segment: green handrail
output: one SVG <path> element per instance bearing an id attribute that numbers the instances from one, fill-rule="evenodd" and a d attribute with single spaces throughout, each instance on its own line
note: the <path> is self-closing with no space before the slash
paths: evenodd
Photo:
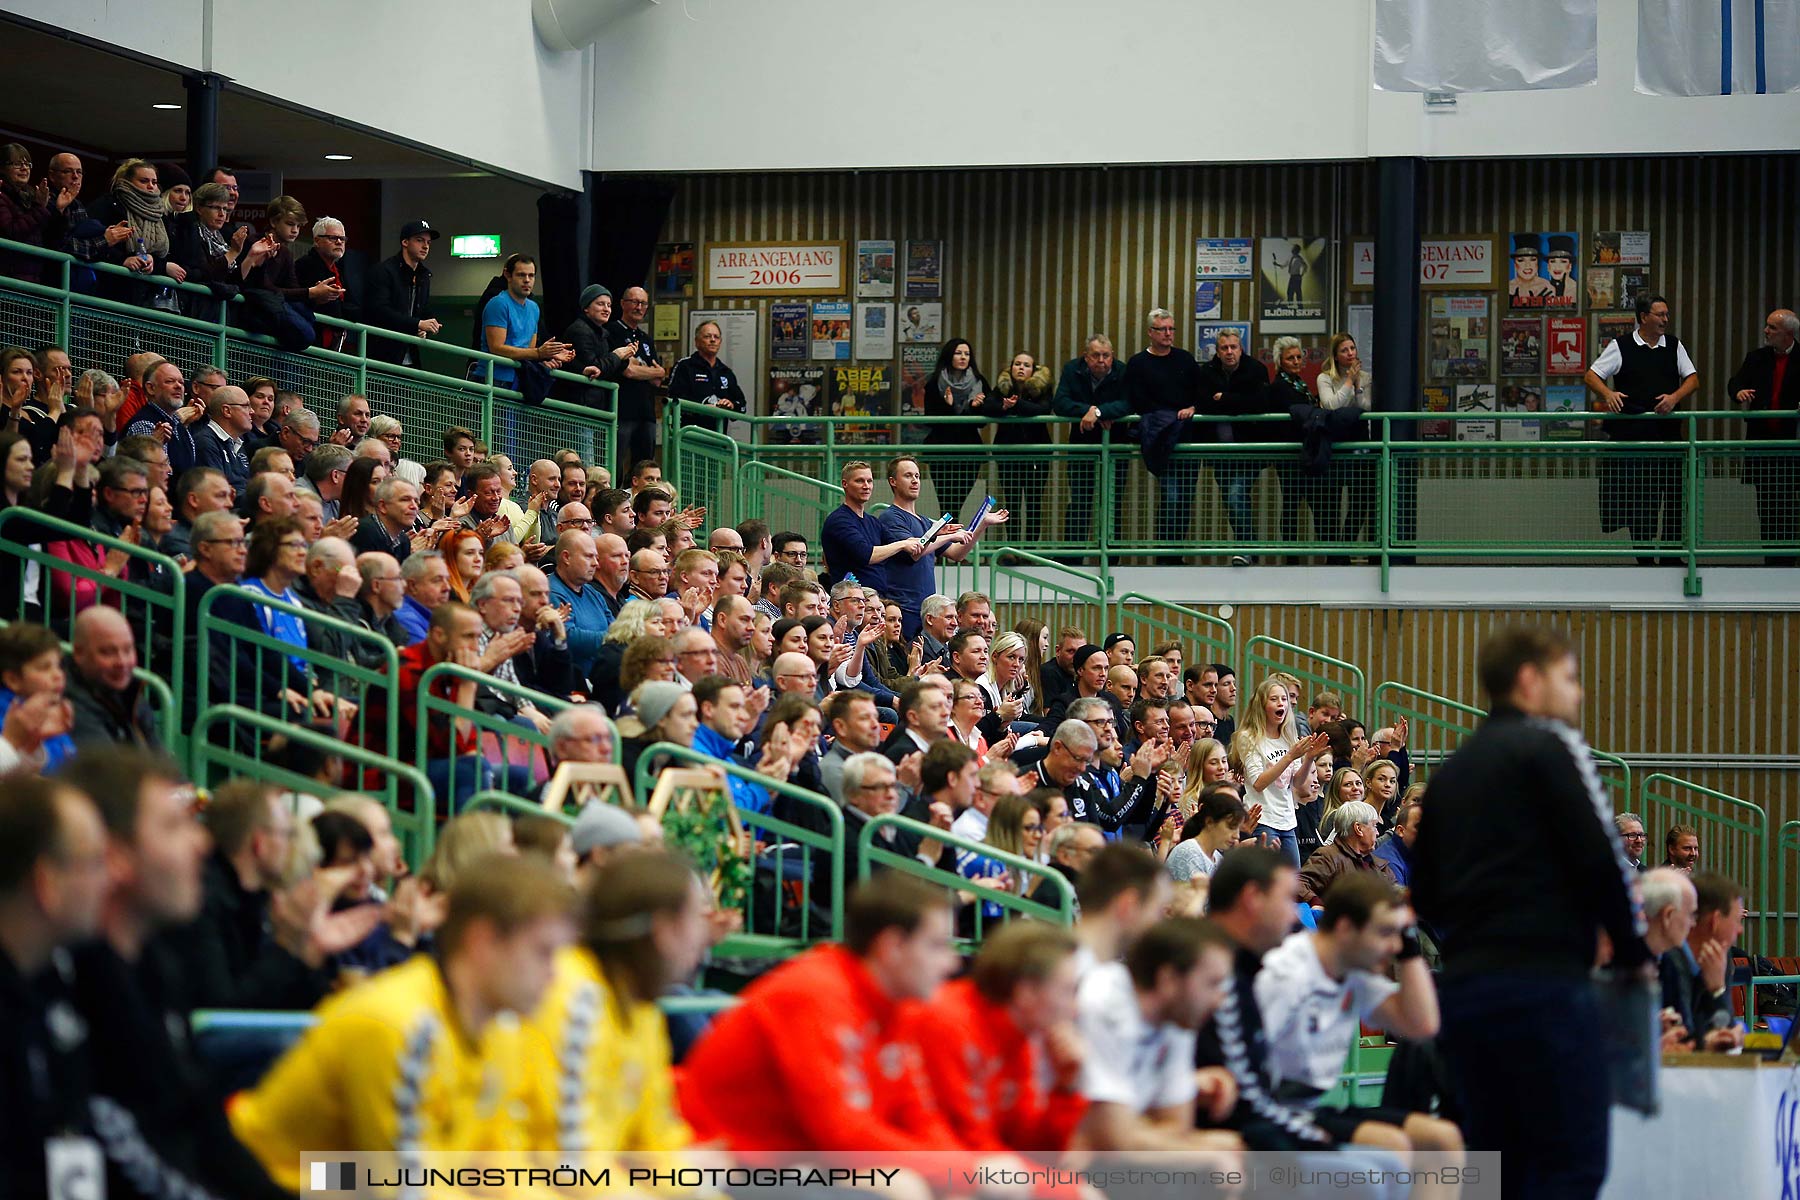
<path id="1" fill-rule="evenodd" d="M 1012 914 L 1064 925 L 1074 924 L 1075 894 L 1067 878 L 1051 866 L 1010 854 L 986 843 L 957 836 L 930 825 L 895 814 L 881 814 L 866 821 L 858 837 L 859 879 L 868 880 L 877 864 L 956 891 L 974 894 L 973 942 L 983 941 L 986 921 L 982 901 L 990 902 Z M 1034 893 L 1048 885 L 1054 897 L 1054 903 L 1046 903 L 1021 895 L 980 886 L 959 873 L 929 866 L 916 858 L 873 843 L 879 831 L 889 827 L 1000 863 L 1017 878 L 1029 875 L 1042 881 L 1033 888 Z"/>
<path id="2" fill-rule="evenodd" d="M 1262 678 L 1277 670 L 1284 671 L 1315 688 L 1326 688 L 1340 692 L 1344 700 L 1344 712 L 1353 716 L 1365 710 L 1366 683 L 1363 671 L 1355 665 L 1324 653 L 1264 635 L 1255 635 L 1246 641 L 1240 685 L 1241 703 L 1246 702 Z M 1259 647 L 1322 664 L 1338 673 L 1335 677 L 1259 652 Z M 1298 706 L 1304 706 L 1311 697 L 1300 697 L 1293 702 Z"/>
<path id="3" fill-rule="evenodd" d="M 133 670 L 133 677 L 152 697 L 152 709 L 158 725 L 158 735 L 164 747 L 177 762 L 187 761 L 185 750 L 185 738 L 181 731 L 178 706 L 170 685 L 153 673 L 139 666 Z"/>
<path id="4" fill-rule="evenodd" d="M 1392 725 L 1396 719 L 1404 717 L 1421 737 L 1409 737 L 1408 750 L 1416 780 L 1428 776 L 1432 766 L 1449 757 L 1459 743 L 1475 732 L 1475 723 L 1486 717 L 1486 710 L 1393 681 L 1378 684 L 1373 695 L 1371 721 L 1374 728 Z M 1434 711 L 1440 709 L 1472 719 L 1463 723 Z"/>
<path id="5" fill-rule="evenodd" d="M 1776 830 L 1771 867 L 1775 882 L 1775 917 L 1779 927 L 1785 927 L 1786 936 L 1777 940 L 1777 945 L 1800 950 L 1800 938 L 1795 937 L 1795 917 L 1790 916 L 1790 902 L 1795 900 L 1790 881 L 1796 871 L 1800 871 L 1800 819 L 1785 822 Z"/>
<path id="6" fill-rule="evenodd" d="M 1230 623 L 1216 616 L 1140 592 L 1132 591 L 1119 596 L 1114 604 L 1114 629 L 1131 635 L 1141 654 L 1147 653 L 1149 642 L 1157 632 L 1171 639 L 1196 642 L 1212 651 L 1210 658 L 1196 658 L 1186 665 L 1192 666 L 1203 661 L 1237 663 L 1236 631 Z M 1193 627 L 1185 627 L 1143 611 L 1132 611 L 1133 601 L 1143 608 L 1153 608 L 1185 618 Z M 1134 630 L 1153 631 L 1141 637 Z"/>
<path id="7" fill-rule="evenodd" d="M 1655 847 L 1669 825 L 1679 823 L 1671 818 L 1661 822 L 1661 830 L 1651 829 L 1651 806 L 1664 813 L 1684 815 L 1695 823 L 1701 835 L 1701 847 L 1710 867 L 1728 875 L 1744 888 L 1746 897 L 1756 903 L 1754 953 L 1767 954 L 1767 926 L 1769 915 L 1769 819 L 1765 809 L 1749 801 L 1663 773 L 1647 775 L 1639 785 L 1640 810 L 1650 836 L 1648 846 Z M 1659 785 L 1695 794 L 1714 802 L 1715 810 L 1656 791 Z"/>
<path id="8" fill-rule="evenodd" d="M 1595 761 L 1602 783 L 1613 796 L 1615 813 L 1629 810 L 1635 798 L 1632 782 L 1632 768 L 1625 759 L 1617 755 L 1590 747 L 1590 755 Z"/>
<path id="9" fill-rule="evenodd" d="M 573 827 L 576 818 L 566 813 L 548 809 L 532 801 L 520 798 L 502 791 L 487 789 L 475 793 L 460 808 L 463 813 L 478 811 L 496 811 L 508 816 L 543 816 L 557 821 L 567 827 Z"/>
<path id="10" fill-rule="evenodd" d="M 156 635 L 155 611 L 169 611 L 169 685 L 174 697 L 181 697 L 186 668 L 183 640 L 186 632 L 186 578 L 177 561 L 157 551 L 100 533 L 95 529 L 21 507 L 0 509 L 0 553 L 40 566 L 44 618 L 54 626 L 57 622 L 50 604 L 51 574 L 58 571 L 74 579 L 93 581 L 104 591 L 113 592 L 142 606 L 143 618 L 132 623 L 140 638 L 140 662 L 154 664 L 163 661 Z M 117 577 L 57 557 L 42 548 L 6 536 L 8 527 L 23 524 L 67 536 L 68 540 L 91 543 L 109 551 L 124 552 L 131 560 L 148 565 L 168 587 L 160 587 Z M 75 593 L 72 587 L 64 632 L 73 627 Z M 23 615 L 25 596 L 21 566 L 20 612 L 4 615 L 9 619 Z"/>
<path id="11" fill-rule="evenodd" d="M 777 780 L 732 762 L 726 762 L 674 743 L 658 742 L 646 748 L 639 758 L 633 783 L 639 804 L 647 804 L 653 791 L 653 764 L 663 757 L 683 766 L 717 768 L 729 776 L 750 782 L 811 812 L 827 827 L 825 833 L 773 815 L 738 808 L 739 817 L 747 828 L 802 846 L 798 938 L 783 937 L 779 908 L 770 921 L 773 932 L 754 942 L 759 933 L 755 910 L 755 888 L 748 889 L 744 924 L 751 937 L 745 940 L 761 949 L 789 949 L 825 939 L 838 940 L 842 935 L 844 888 L 844 819 L 841 809 L 828 799 L 783 780 Z M 816 893 L 814 851 L 825 855 L 829 930 L 815 930 L 811 903 Z M 786 879 L 785 864 L 779 870 L 781 879 Z"/>
<path id="12" fill-rule="evenodd" d="M 284 659 L 301 659 L 307 666 L 310 683 L 358 706 L 355 718 L 355 743 L 370 747 L 369 700 L 373 692 L 383 693 L 377 714 L 384 721 L 379 747 L 394 753 L 399 751 L 398 727 L 400 702 L 398 650 L 384 635 L 238 585 L 214 585 L 199 598 L 196 615 L 195 696 L 200 707 L 207 708 L 211 700 L 213 642 L 217 639 L 224 643 L 230 656 L 225 679 L 225 703 L 236 704 L 241 695 L 237 643 L 280 654 Z M 382 660 L 381 669 L 366 667 L 347 659 L 333 657 L 318 649 L 293 645 L 256 628 L 249 628 L 215 614 L 220 599 L 230 598 L 299 619 L 307 631 L 326 631 L 372 647 Z M 255 653 L 252 694 L 269 700 L 275 696 L 263 678 L 263 654 Z M 356 697 L 340 695 L 342 680 L 358 686 Z"/>
<path id="13" fill-rule="evenodd" d="M 447 661 L 430 666 L 421 676 L 419 683 L 414 762 L 422 772 L 428 769 L 430 735 L 434 716 L 448 723 L 467 721 L 479 734 L 484 732 L 496 735 L 504 763 L 511 764 L 511 743 L 516 741 L 548 755 L 552 745 L 548 736 L 504 717 L 461 706 L 432 694 L 432 687 L 444 678 L 485 688 L 517 703 L 528 702 L 552 717 L 571 705 L 569 700 L 553 696 Z M 456 792 L 459 775 L 452 770 L 447 791 L 441 798 L 451 816 L 461 811 Z"/>
<path id="14" fill-rule="evenodd" d="M 326 799 L 344 789 L 266 762 L 260 755 L 269 735 L 277 734 L 329 756 L 334 756 L 359 766 L 364 777 L 372 770 L 385 780 L 378 792 L 364 787 L 362 793 L 377 795 L 385 805 L 413 872 L 422 869 L 434 846 L 435 830 L 433 788 L 424 774 L 410 765 L 302 726 L 296 725 L 231 703 L 204 708 L 189 734 L 193 745 L 191 771 L 197 785 L 210 787 L 213 777 L 210 767 L 222 768 L 228 776 L 243 776 Z M 244 726 L 260 732 L 254 755 L 238 749 L 233 741 L 215 742 L 211 734 L 218 724 L 225 724 L 228 733 Z M 410 789 L 411 811 L 400 804 L 402 783 Z"/>

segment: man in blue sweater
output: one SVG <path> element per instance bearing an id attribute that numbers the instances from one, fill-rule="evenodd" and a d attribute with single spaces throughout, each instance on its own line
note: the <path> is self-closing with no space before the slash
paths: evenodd
<path id="1" fill-rule="evenodd" d="M 555 544 L 555 569 L 550 578 L 550 603 L 558 605 L 567 605 L 572 613 L 566 624 L 572 663 L 579 679 L 586 679 L 591 672 L 605 634 L 612 621 L 612 611 L 598 587 L 593 582 L 598 563 L 598 553 L 593 538 L 583 530 L 571 529 L 561 534 Z"/>

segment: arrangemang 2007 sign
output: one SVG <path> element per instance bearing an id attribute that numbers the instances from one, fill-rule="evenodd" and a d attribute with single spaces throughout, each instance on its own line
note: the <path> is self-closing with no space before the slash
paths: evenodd
<path id="1" fill-rule="evenodd" d="M 841 295 L 847 293 L 846 248 L 842 242 L 796 242 L 788 243 L 747 243 L 707 246 L 705 290 L 708 296 L 783 294 Z"/>

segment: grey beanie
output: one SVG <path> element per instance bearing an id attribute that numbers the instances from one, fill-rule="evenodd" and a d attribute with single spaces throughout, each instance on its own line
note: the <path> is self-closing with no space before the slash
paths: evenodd
<path id="1" fill-rule="evenodd" d="M 642 843 L 642 833 L 633 817 L 618 806 L 592 800 L 582 809 L 571 830 L 571 844 L 577 856 L 584 857 L 595 849 Z"/>
<path id="2" fill-rule="evenodd" d="M 677 684 L 663 681 L 650 681 L 640 685 L 631 698 L 635 714 L 647 731 L 653 728 L 663 720 L 686 691 Z"/>
<path id="3" fill-rule="evenodd" d="M 610 290 L 599 284 L 590 284 L 581 291 L 579 298 L 579 307 L 583 312 L 597 299 L 603 296 L 610 298 L 612 294 Z"/>

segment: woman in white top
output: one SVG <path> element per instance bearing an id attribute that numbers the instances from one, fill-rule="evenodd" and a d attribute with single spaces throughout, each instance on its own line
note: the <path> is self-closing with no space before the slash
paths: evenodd
<path id="1" fill-rule="evenodd" d="M 1248 816 L 1241 801 L 1227 786 L 1215 786 L 1206 789 L 1195 812 L 1184 823 L 1181 830 L 1181 841 L 1167 853 L 1166 868 L 1173 879 L 1183 882 L 1197 875 L 1210 877 L 1223 851 L 1237 844 L 1240 830 Z"/>
<path id="2" fill-rule="evenodd" d="M 1321 407 L 1330 410 L 1352 408 L 1366 412 L 1371 409 L 1372 385 L 1370 374 L 1362 365 L 1355 340 L 1347 333 L 1340 332 L 1330 339 L 1328 362 L 1317 378 L 1318 400 Z M 1331 528 L 1320 536 L 1335 540 L 1356 541 L 1373 521 L 1376 496 L 1374 473 L 1378 465 L 1367 451 L 1334 451 L 1332 474 L 1347 491 L 1347 504 L 1341 528 Z M 1337 484 L 1328 490 L 1335 499 Z"/>
<path id="3" fill-rule="evenodd" d="M 1299 866 L 1296 810 L 1291 785 L 1296 771 L 1312 772 L 1312 761 L 1330 744 L 1325 734 L 1316 733 L 1304 739 L 1298 738 L 1291 697 L 1283 684 L 1272 678 L 1260 682 L 1232 740 L 1232 757 L 1242 763 L 1246 804 L 1260 804 L 1265 812 L 1255 832 L 1270 835 L 1295 867 Z"/>

